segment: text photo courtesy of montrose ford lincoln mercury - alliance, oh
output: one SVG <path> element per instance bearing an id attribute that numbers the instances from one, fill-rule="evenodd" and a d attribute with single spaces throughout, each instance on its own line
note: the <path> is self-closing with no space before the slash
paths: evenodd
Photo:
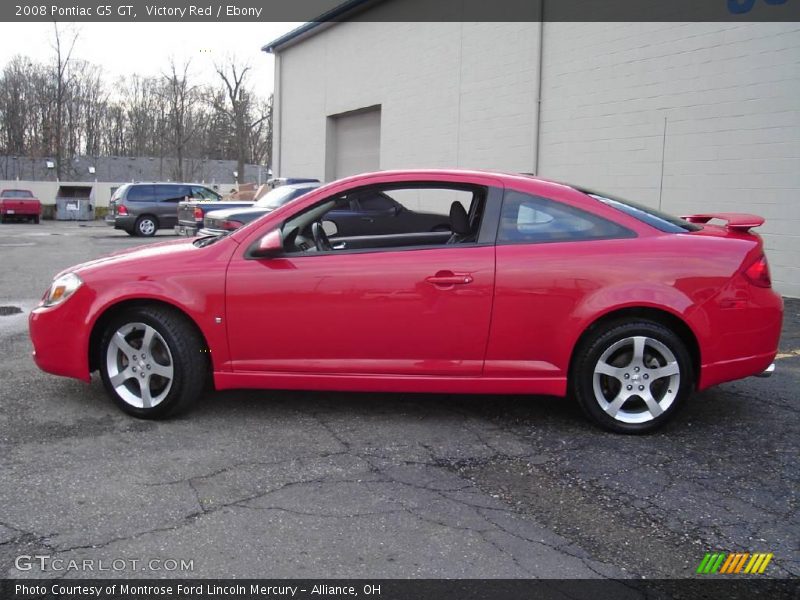
<path id="1" fill-rule="evenodd" d="M 782 323 L 783 301 L 773 289 L 761 239 L 754 231 L 764 220 L 750 214 L 721 213 L 674 217 L 615 196 L 522 175 L 460 170 L 386 171 L 350 177 L 318 188 L 224 235 L 175 240 L 126 250 L 64 270 L 56 277 L 28 321 L 37 365 L 47 372 L 88 381 L 98 370 L 110 396 L 123 411 L 142 418 L 162 418 L 189 407 L 212 379 L 215 389 L 244 388 L 447 393 L 538 394 L 576 397 L 585 414 L 597 425 L 616 432 L 643 433 L 663 425 L 696 390 L 772 371 Z M 362 227 L 355 233 L 339 230 L 331 217 L 366 195 L 439 208 L 449 216 L 446 227 L 397 232 Z"/>

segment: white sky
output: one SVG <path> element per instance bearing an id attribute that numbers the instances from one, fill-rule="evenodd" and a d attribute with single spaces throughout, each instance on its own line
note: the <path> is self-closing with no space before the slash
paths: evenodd
<path id="1" fill-rule="evenodd" d="M 80 33 L 72 56 L 102 66 L 105 72 L 107 84 L 112 84 L 117 77 L 137 73 L 143 75 L 157 75 L 167 70 L 170 56 L 174 56 L 179 66 L 186 60 L 191 59 L 190 71 L 200 83 L 218 83 L 219 79 L 214 70 L 214 63 L 224 61 L 229 56 L 234 56 L 239 64 L 250 63 L 249 82 L 260 96 L 267 96 L 273 89 L 273 57 L 259 50 L 262 46 L 302 23 L 192 23 L 188 22 L 128 23 L 59 23 L 59 29 L 66 34 L 61 40 L 73 38 L 68 32 L 76 30 Z M 41 63 L 53 58 L 54 24 L 50 23 L 0 23 L 0 70 L 14 54 L 26 55 Z"/>

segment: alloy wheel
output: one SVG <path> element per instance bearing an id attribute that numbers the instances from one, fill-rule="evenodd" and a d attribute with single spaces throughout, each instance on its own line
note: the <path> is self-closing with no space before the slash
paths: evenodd
<path id="1" fill-rule="evenodd" d="M 665 344 L 651 337 L 643 336 L 632 336 L 621 339 L 610 346 L 603 352 L 594 366 L 593 381 L 593 392 L 598 405 L 608 415 L 619 422 L 633 424 L 644 423 L 654 420 L 666 412 L 678 396 L 681 382 L 681 370 L 676 356 Z"/>
<path id="2" fill-rule="evenodd" d="M 128 404 L 137 408 L 153 408 L 164 400 L 169 393 L 174 379 L 174 364 L 170 350 L 164 339 L 155 328 L 144 323 L 138 322 L 125 324 L 117 329 L 110 339 L 106 353 L 106 365 L 109 382 L 121 399 Z"/>

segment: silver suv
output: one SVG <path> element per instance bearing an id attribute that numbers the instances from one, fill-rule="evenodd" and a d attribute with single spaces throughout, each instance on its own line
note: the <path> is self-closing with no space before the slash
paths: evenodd
<path id="1" fill-rule="evenodd" d="M 159 228 L 173 229 L 177 223 L 177 206 L 180 201 L 193 199 L 212 200 L 219 201 L 221 196 L 209 188 L 201 185 L 181 183 L 130 183 L 122 186 L 115 191 L 109 203 L 109 212 L 105 219 L 106 223 L 116 229 L 121 229 L 133 236 L 153 236 Z"/>

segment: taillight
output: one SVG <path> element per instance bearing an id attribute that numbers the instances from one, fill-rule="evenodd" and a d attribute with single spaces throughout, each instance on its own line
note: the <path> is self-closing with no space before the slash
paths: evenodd
<path id="1" fill-rule="evenodd" d="M 122 216 L 128 215 L 128 212 L 126 206 L 122 205 L 118 205 L 117 207 L 116 205 L 116 214 L 119 215 L 124 215 Z"/>
<path id="2" fill-rule="evenodd" d="M 204 216 L 202 209 L 198 207 L 194 207 L 193 213 L 196 220 L 202 220 Z"/>
<path id="3" fill-rule="evenodd" d="M 244 223 L 234 220 L 223 220 L 221 223 L 221 228 L 225 230 L 230 231 L 234 230 L 242 226 Z"/>
<path id="4" fill-rule="evenodd" d="M 761 287 L 767 288 L 771 287 L 771 279 L 766 255 L 762 255 L 745 270 L 744 273 L 748 280 L 754 285 Z"/>

